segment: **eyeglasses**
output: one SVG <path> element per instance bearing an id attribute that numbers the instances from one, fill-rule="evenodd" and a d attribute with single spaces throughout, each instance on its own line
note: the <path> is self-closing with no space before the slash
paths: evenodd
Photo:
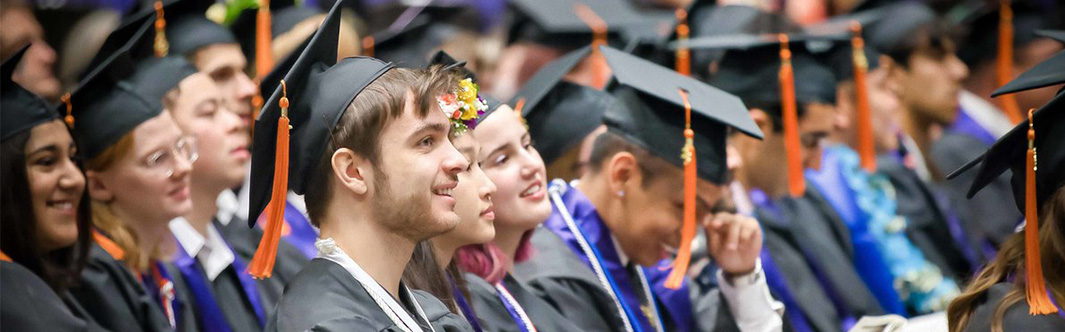
<path id="1" fill-rule="evenodd" d="M 171 149 L 165 149 L 154 152 L 144 159 L 144 164 L 147 168 L 165 178 L 172 177 L 179 158 L 183 159 L 191 165 L 198 159 L 198 154 L 196 146 L 196 139 L 191 136 L 183 136 L 177 140 Z"/>

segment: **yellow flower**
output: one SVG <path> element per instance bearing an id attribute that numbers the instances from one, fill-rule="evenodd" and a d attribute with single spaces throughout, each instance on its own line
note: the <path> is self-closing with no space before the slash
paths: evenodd
<path id="1" fill-rule="evenodd" d="M 458 98 L 464 101 L 475 100 L 477 95 L 478 87 L 471 79 L 467 78 L 459 82 L 460 87 L 458 93 Z"/>

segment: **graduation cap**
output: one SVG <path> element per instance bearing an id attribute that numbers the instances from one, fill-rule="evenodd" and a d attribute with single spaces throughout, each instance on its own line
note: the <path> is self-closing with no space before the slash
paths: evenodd
<path id="1" fill-rule="evenodd" d="M 432 51 L 440 48 L 445 42 L 460 32 L 460 28 L 450 24 L 440 22 L 429 15 L 418 15 L 410 23 L 396 30 L 387 30 L 376 34 L 372 37 L 373 43 L 373 56 L 377 58 L 395 63 L 400 66 L 411 68 L 424 68 L 428 63 L 428 59 Z"/>
<path id="2" fill-rule="evenodd" d="M 270 277 L 273 267 L 282 225 L 286 194 L 289 188 L 298 194 L 303 194 L 320 157 L 330 140 L 331 134 L 347 107 L 363 89 L 394 66 L 381 60 L 364 57 L 347 58 L 337 62 L 337 43 L 340 25 L 340 2 L 337 2 L 288 72 L 284 76 L 284 83 L 274 90 L 256 121 L 252 163 L 249 227 L 253 227 L 260 214 L 265 212 L 267 219 L 264 235 L 257 251 L 249 267 L 249 273 L 259 278 Z M 269 133 L 278 133 L 275 138 Z"/>
<path id="3" fill-rule="evenodd" d="M 1061 43 L 1065 43 L 1065 30 L 1038 30 L 1034 33 L 1039 36 L 1052 39 L 1057 41 Z"/>
<path id="4" fill-rule="evenodd" d="M 306 48 L 311 41 L 310 37 L 308 37 L 290 54 L 277 64 L 275 66 L 266 76 L 261 77 L 259 84 L 259 92 L 264 101 L 266 99 L 277 89 L 280 84 L 281 79 L 291 70 L 296 61 Z"/>
<path id="5" fill-rule="evenodd" d="M 260 8 L 248 8 L 241 10 L 229 27 L 235 38 L 240 44 L 241 50 L 247 59 L 255 59 L 257 78 L 262 79 L 277 64 L 272 64 L 270 60 L 278 60 L 257 57 L 257 47 L 263 43 L 266 52 L 271 52 L 268 46 L 272 45 L 272 40 L 288 32 L 300 23 L 308 19 L 325 13 L 316 7 L 310 6 L 302 6 L 291 0 L 271 0 L 268 5 L 268 10 L 264 14 Z M 267 30 L 258 32 L 260 16 L 266 20 L 262 23 Z M 259 69 L 259 62 L 263 62 L 266 67 Z M 272 89 L 262 93 L 272 93 Z M 293 53 L 299 55 L 298 50 Z M 264 54 L 268 57 L 272 54 Z"/>
<path id="6" fill-rule="evenodd" d="M 978 192 L 1008 170 L 1012 172 L 1011 185 L 1018 209 L 1025 214 L 1025 252 L 1026 298 L 1032 315 L 1058 312 L 1048 295 L 1043 277 L 1038 235 L 1039 219 L 1038 212 L 1065 182 L 1065 153 L 1065 94 L 1059 93 L 1055 98 L 1038 110 L 1028 114 L 1028 118 L 999 139 L 981 156 L 948 176 L 951 179 L 972 168 L 977 168 L 978 172 L 966 197 L 971 198 Z"/>
<path id="7" fill-rule="evenodd" d="M 602 33 L 606 35 L 596 38 L 619 37 L 619 32 L 630 26 L 638 26 L 647 22 L 647 18 L 642 16 L 629 2 L 620 0 L 516 0 L 510 2 L 514 16 L 508 28 L 507 44 L 511 44 L 520 41 L 529 41 L 539 44 L 565 49 L 570 49 L 589 44 L 593 38 L 593 33 Z M 596 27 L 589 26 L 586 15 L 581 13 L 588 9 L 601 20 L 605 31 L 595 31 Z"/>
<path id="8" fill-rule="evenodd" d="M 183 79 L 197 71 L 182 57 L 142 58 L 152 47 L 153 38 L 149 31 L 151 25 L 145 25 L 128 43 L 91 73 L 70 96 L 68 105 L 61 105 L 59 112 L 64 113 L 69 106 L 78 122 L 71 131 L 84 156 L 89 159 L 94 158 L 142 123 L 159 115 L 163 108 L 161 100 L 165 93 L 175 87 Z"/>
<path id="9" fill-rule="evenodd" d="M 865 39 L 880 53 L 885 53 L 893 49 L 903 41 L 912 39 L 914 31 L 936 20 L 936 14 L 932 9 L 922 2 L 906 1 L 877 8 L 882 11 L 879 23 L 864 26 Z"/>
<path id="10" fill-rule="evenodd" d="M 166 21 L 166 32 L 170 45 L 170 51 L 176 54 L 187 55 L 195 52 L 204 47 L 217 44 L 239 44 L 232 32 L 218 23 L 207 18 L 206 11 L 216 2 L 212 0 L 178 0 L 173 9 L 165 11 Z"/>
<path id="11" fill-rule="evenodd" d="M 614 72 L 616 81 L 609 91 L 617 99 L 604 111 L 603 120 L 609 131 L 643 148 L 650 153 L 683 169 L 685 188 L 684 223 L 681 234 L 682 241 L 673 269 L 666 281 L 666 286 L 675 289 L 680 286 L 685 276 L 691 255 L 691 242 L 695 234 L 695 191 L 697 177 L 718 184 L 725 184 L 727 175 L 726 142 L 730 126 L 752 137 L 761 138 L 762 134 L 748 113 L 747 108 L 739 98 L 692 78 L 613 48 L 603 47 L 603 53 Z"/>
<path id="12" fill-rule="evenodd" d="M 993 92 L 991 96 L 995 97 L 1007 94 L 1059 84 L 1065 83 L 1065 51 L 1060 51 L 1052 56 L 1048 59 L 1035 65 L 1029 70 L 1019 75 L 1014 80 L 1010 81 Z"/>
<path id="13" fill-rule="evenodd" d="M 154 26 L 154 31 L 150 33 L 154 39 L 153 46 L 149 51 L 160 57 L 169 55 L 169 42 L 166 37 L 165 31 L 166 23 L 165 13 L 177 9 L 181 12 L 180 7 L 187 6 L 186 2 L 179 0 L 156 0 L 151 7 L 131 15 L 122 21 L 108 36 L 86 68 L 95 69 L 101 68 L 102 64 L 121 50 L 147 25 Z M 86 71 L 81 75 L 82 80 L 91 75 L 91 71 Z M 135 58 L 141 58 L 145 55 L 135 54 Z M 143 52 L 143 49 L 137 49 L 133 52 Z"/>
<path id="14" fill-rule="evenodd" d="M 765 104 L 778 104 L 782 101 L 780 89 L 767 89 L 766 86 L 779 86 L 780 43 L 779 35 L 769 34 L 753 35 L 746 34 L 707 37 L 692 39 L 689 43 L 692 48 L 713 48 L 727 50 L 720 62 L 718 71 L 712 75 L 708 81 L 712 85 L 736 95 L 748 103 Z M 798 103 L 821 103 L 834 104 L 836 96 L 837 74 L 824 60 L 825 52 L 850 38 L 836 36 L 828 37 L 799 34 L 789 34 L 789 47 L 796 81 L 803 84 L 796 85 L 795 96 Z"/>
<path id="15" fill-rule="evenodd" d="M 5 141 L 16 134 L 29 130 L 38 125 L 56 119 L 57 115 L 46 101 L 14 82 L 11 77 L 30 45 L 26 45 L 12 56 L 0 64 L 0 117 L 0 141 Z"/>

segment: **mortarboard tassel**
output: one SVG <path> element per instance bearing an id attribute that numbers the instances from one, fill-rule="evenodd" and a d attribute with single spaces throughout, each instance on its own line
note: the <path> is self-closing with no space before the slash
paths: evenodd
<path id="1" fill-rule="evenodd" d="M 282 234 L 284 213 L 288 188 L 289 138 L 290 125 L 288 115 L 289 102 L 287 98 L 287 88 L 285 82 L 281 80 L 283 94 L 279 102 L 281 110 L 281 115 L 278 120 L 273 184 L 270 201 L 265 210 L 267 218 L 263 236 L 248 269 L 250 274 L 257 279 L 265 279 L 271 276 L 277 253 L 279 241 Z"/>
<path id="2" fill-rule="evenodd" d="M 687 18 L 687 12 L 683 9 L 676 9 L 676 15 L 678 22 L 676 29 L 677 39 L 680 46 L 676 52 L 676 71 L 685 76 L 691 76 L 691 68 L 690 51 L 688 46 L 689 32 L 690 34 L 689 27 L 686 20 Z"/>
<path id="3" fill-rule="evenodd" d="M 866 76 L 868 68 L 868 62 L 864 50 L 864 40 L 861 34 L 861 24 L 855 20 L 851 26 L 852 36 L 851 40 L 852 48 L 852 58 L 854 70 L 854 78 L 856 90 L 857 107 L 858 143 L 858 151 L 861 158 L 861 165 L 867 172 L 872 173 L 876 171 L 876 156 L 873 138 L 873 133 L 871 115 L 871 110 L 868 98 L 868 88 L 866 80 Z"/>
<path id="4" fill-rule="evenodd" d="M 592 87 L 601 90 L 605 88 L 606 84 L 606 78 L 608 65 L 604 57 L 600 51 L 599 47 L 607 44 L 607 39 L 608 27 L 605 21 L 600 17 L 589 7 L 582 3 L 576 3 L 574 6 L 575 13 L 593 32 L 591 60 L 593 61 L 593 76 Z"/>
<path id="5" fill-rule="evenodd" d="M 269 0 L 260 0 L 260 4 L 257 11 L 255 57 L 256 77 L 260 79 L 267 76 L 274 67 L 271 45 L 271 15 L 269 7 Z"/>
<path id="6" fill-rule="evenodd" d="M 789 37 L 785 34 L 780 34 L 779 39 L 781 46 L 780 56 L 781 60 L 781 67 L 779 73 L 779 80 L 781 88 L 781 99 L 782 103 L 785 146 L 787 154 L 788 178 L 789 193 L 794 197 L 801 197 L 805 191 L 805 186 L 801 156 L 801 146 L 799 141 L 797 108 L 795 96 L 794 75 L 791 59 L 791 53 L 789 47 Z"/>
<path id="7" fill-rule="evenodd" d="M 373 57 L 374 53 L 375 41 L 373 36 L 365 36 L 362 40 L 362 55 L 369 57 Z"/>
<path id="8" fill-rule="evenodd" d="M 165 20 L 162 0 L 156 0 L 154 4 L 154 8 L 157 16 L 154 24 L 156 32 L 153 48 L 156 57 L 164 57 L 168 55 L 169 49 L 169 44 L 166 38 L 165 33 L 166 22 Z"/>
<path id="9" fill-rule="evenodd" d="M 996 67 L 996 79 L 999 86 L 1005 85 L 1014 78 L 1012 74 L 1013 52 L 1013 14 L 1010 5 L 1010 0 L 1000 0 L 999 24 L 998 51 Z M 1018 124 L 1023 120 L 1019 107 L 1013 94 L 1008 94 L 1000 96 L 1001 105 L 1004 112 L 1013 124 Z"/>
<path id="10" fill-rule="evenodd" d="M 1033 114 L 1034 109 L 1028 112 L 1029 127 L 1028 134 L 1028 147 L 1026 155 L 1026 175 L 1025 214 L 1026 223 L 1025 230 L 1025 260 L 1027 279 L 1026 296 L 1030 309 L 1030 315 L 1042 315 L 1056 313 L 1057 309 L 1049 297 L 1046 287 L 1042 269 L 1038 230 L 1039 225 L 1038 212 L 1038 204 L 1036 190 L 1037 153 L 1035 145 L 1035 135 Z"/>
<path id="11" fill-rule="evenodd" d="M 684 132 L 685 144 L 682 149 L 681 155 L 684 165 L 684 195 L 683 224 L 681 234 L 681 241 L 677 256 L 674 261 L 672 270 L 666 279 L 665 286 L 670 289 L 677 289 L 681 287 L 687 273 L 691 257 L 691 245 L 696 233 L 695 204 L 697 173 L 695 148 L 693 142 L 694 132 L 691 128 L 691 106 L 688 91 L 678 88 L 678 92 L 683 100 L 685 109 L 685 128 Z"/>
<path id="12" fill-rule="evenodd" d="M 71 93 L 66 93 L 61 97 L 61 101 L 65 106 L 66 110 L 66 114 L 63 121 L 67 124 L 68 128 L 73 129 L 74 127 L 75 119 L 72 114 Z"/>

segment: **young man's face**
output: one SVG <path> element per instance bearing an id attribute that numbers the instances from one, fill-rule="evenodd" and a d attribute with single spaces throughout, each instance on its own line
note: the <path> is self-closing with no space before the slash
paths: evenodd
<path id="1" fill-rule="evenodd" d="M 257 93 L 257 87 L 244 72 L 247 65 L 247 60 L 241 51 L 240 46 L 235 44 L 218 44 L 210 45 L 196 51 L 194 58 L 195 65 L 200 71 L 208 74 L 223 92 L 225 100 L 225 108 L 241 117 L 247 127 L 252 125 L 252 97 Z"/>
<path id="2" fill-rule="evenodd" d="M 616 225 L 622 226 L 612 231 L 627 256 L 635 263 L 645 266 L 652 266 L 676 250 L 680 243 L 683 222 L 684 196 L 683 171 L 678 167 L 666 167 L 667 171 L 662 172 L 647 183 L 631 186 L 620 199 L 623 201 L 621 219 Z M 722 195 L 722 187 L 700 179 L 697 183 L 696 212 L 696 219 L 698 223 L 705 218 Z M 641 181 L 647 181 L 641 174 Z"/>
<path id="3" fill-rule="evenodd" d="M 224 108 L 222 93 L 207 74 L 198 72 L 182 80 L 179 85 L 179 92 L 173 106 L 171 113 L 175 121 L 185 133 L 193 135 L 197 138 L 199 158 L 193 170 L 193 187 L 208 186 L 212 188 L 223 189 L 239 186 L 244 181 L 245 171 L 244 166 L 250 158 L 245 125 L 238 116 Z"/>
<path id="4" fill-rule="evenodd" d="M 372 187 L 373 212 L 375 219 L 393 232 L 415 241 L 422 241 L 451 230 L 459 223 L 460 219 L 455 211 L 456 201 L 452 193 L 458 184 L 458 174 L 466 169 L 470 163 L 452 144 L 448 138 L 450 123 L 436 105 L 423 119 L 416 115 L 413 94 L 408 93 L 403 115 L 390 121 L 380 133 L 378 161 L 374 168 Z"/>
<path id="5" fill-rule="evenodd" d="M 928 52 L 917 52 L 911 55 L 906 67 L 898 66 L 895 75 L 902 92 L 900 97 L 903 103 L 913 116 L 925 119 L 938 124 L 949 124 L 953 122 L 958 112 L 958 95 L 961 89 L 961 83 L 968 75 L 968 67 L 953 53 L 953 47 L 951 47 L 941 55 Z"/>
<path id="6" fill-rule="evenodd" d="M 734 145 L 738 150 L 744 166 L 743 172 L 749 187 L 763 190 L 771 194 L 782 191 L 787 185 L 787 152 L 782 128 L 773 128 L 768 114 L 762 110 L 756 109 L 752 111 L 752 116 L 762 129 L 765 138 L 761 141 L 739 134 L 733 136 Z M 819 169 L 824 141 L 838 121 L 835 106 L 828 104 L 808 103 L 803 105 L 804 113 L 799 119 L 798 127 L 801 150 L 801 159 L 804 168 Z"/>

